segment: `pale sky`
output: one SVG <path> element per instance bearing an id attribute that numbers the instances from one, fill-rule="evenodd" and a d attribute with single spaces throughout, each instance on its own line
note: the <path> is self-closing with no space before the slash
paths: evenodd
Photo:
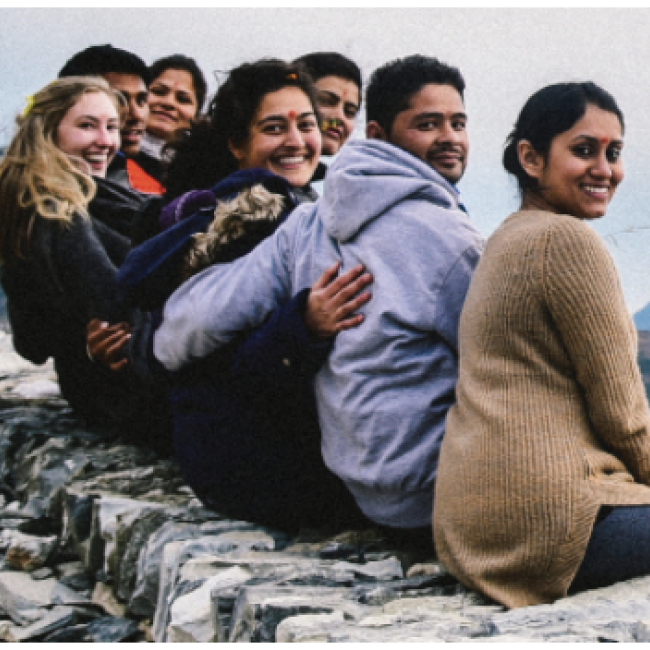
<path id="1" fill-rule="evenodd" d="M 434 56 L 461 69 L 466 82 L 466 106 L 469 117 L 470 156 L 468 169 L 459 186 L 474 223 L 487 236 L 519 205 L 515 187 L 501 166 L 502 146 L 525 100 L 540 87 L 555 82 L 593 80 L 613 94 L 626 117 L 625 151 L 626 176 L 605 218 L 594 226 L 605 237 L 620 274 L 629 308 L 636 312 L 650 301 L 650 215 L 648 175 L 650 171 L 650 9 L 443 9 L 439 8 L 371 9 L 311 9 L 290 7 L 277 9 L 172 9 L 152 8 L 82 9 L 0 8 L 0 145 L 7 143 L 13 132 L 13 117 L 24 108 L 25 97 L 54 79 L 67 58 L 87 46 L 107 43 L 136 52 L 149 64 L 158 57 L 178 52 L 195 57 L 210 82 L 210 95 L 217 88 L 213 71 L 225 71 L 241 63 L 267 56 L 289 59 L 314 50 L 335 50 L 355 59 L 367 78 L 373 69 L 391 59 L 416 53 Z"/>

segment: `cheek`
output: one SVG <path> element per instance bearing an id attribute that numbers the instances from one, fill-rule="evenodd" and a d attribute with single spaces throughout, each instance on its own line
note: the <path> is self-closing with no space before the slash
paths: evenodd
<path id="1" fill-rule="evenodd" d="M 303 140 L 306 146 L 310 151 L 315 153 L 320 151 L 322 143 L 322 136 L 319 130 L 315 129 L 304 136 Z"/>
<path id="2" fill-rule="evenodd" d="M 618 184 L 624 179 L 625 173 L 624 165 L 621 163 L 615 166 L 612 170 L 612 177 L 615 183 Z"/>
<path id="3" fill-rule="evenodd" d="M 189 122 L 193 118 L 195 117 L 197 110 L 197 105 L 181 105 L 179 111 L 184 118 Z"/>

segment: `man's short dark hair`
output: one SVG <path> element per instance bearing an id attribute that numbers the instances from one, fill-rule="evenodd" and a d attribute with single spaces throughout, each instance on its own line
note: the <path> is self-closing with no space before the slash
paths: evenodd
<path id="1" fill-rule="evenodd" d="M 358 87 L 360 96 L 362 89 L 362 78 L 361 71 L 357 64 L 348 58 L 341 54 L 336 52 L 315 52 L 298 57 L 294 62 L 296 64 L 301 64 L 307 71 L 314 81 L 330 75 L 351 81 Z"/>
<path id="2" fill-rule="evenodd" d="M 428 84 L 450 85 L 455 88 L 462 98 L 465 87 L 464 79 L 458 69 L 441 62 L 437 58 L 418 55 L 412 55 L 401 59 L 397 59 L 387 63 L 373 72 L 368 85 L 366 95 L 366 116 L 368 122 L 375 120 L 389 136 L 395 119 L 399 113 L 409 108 L 411 97 Z"/>
<path id="3" fill-rule="evenodd" d="M 149 69 L 143 60 L 133 53 L 108 44 L 88 47 L 72 56 L 65 64 L 58 74 L 58 78 L 73 76 L 103 75 L 107 73 L 131 74 L 141 77 L 148 87 L 150 80 Z"/>

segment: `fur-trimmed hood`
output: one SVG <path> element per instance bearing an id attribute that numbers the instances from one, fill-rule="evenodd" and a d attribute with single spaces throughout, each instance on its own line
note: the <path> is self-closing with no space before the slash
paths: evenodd
<path id="1" fill-rule="evenodd" d="M 185 256 L 182 276 L 186 279 L 215 263 L 224 263 L 232 260 L 251 250 L 261 241 L 275 231 L 287 200 L 282 195 L 269 191 L 261 183 L 243 190 L 230 200 L 219 202 L 214 211 L 214 218 L 205 233 L 198 233 L 193 236 L 193 242 Z"/>
<path id="2" fill-rule="evenodd" d="M 212 188 L 214 203 L 190 215 L 182 214 L 178 223 L 132 250 L 119 271 L 117 280 L 123 300 L 129 305 L 146 310 L 157 310 L 183 281 L 211 264 L 229 262 L 249 252 L 281 224 L 298 203 L 292 188 L 286 179 L 263 169 L 246 169 L 232 174 Z"/>

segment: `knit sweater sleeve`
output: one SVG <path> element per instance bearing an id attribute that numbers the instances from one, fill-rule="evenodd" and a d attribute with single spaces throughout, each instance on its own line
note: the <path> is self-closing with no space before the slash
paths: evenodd
<path id="1" fill-rule="evenodd" d="M 637 336 L 622 291 L 613 261 L 600 237 L 586 224 L 577 219 L 558 216 L 546 230 L 541 269 L 546 303 L 571 360 L 577 381 L 583 387 L 588 412 L 594 431 L 606 448 L 620 459 L 638 482 L 650 485 L 650 413 L 637 362 Z"/>

